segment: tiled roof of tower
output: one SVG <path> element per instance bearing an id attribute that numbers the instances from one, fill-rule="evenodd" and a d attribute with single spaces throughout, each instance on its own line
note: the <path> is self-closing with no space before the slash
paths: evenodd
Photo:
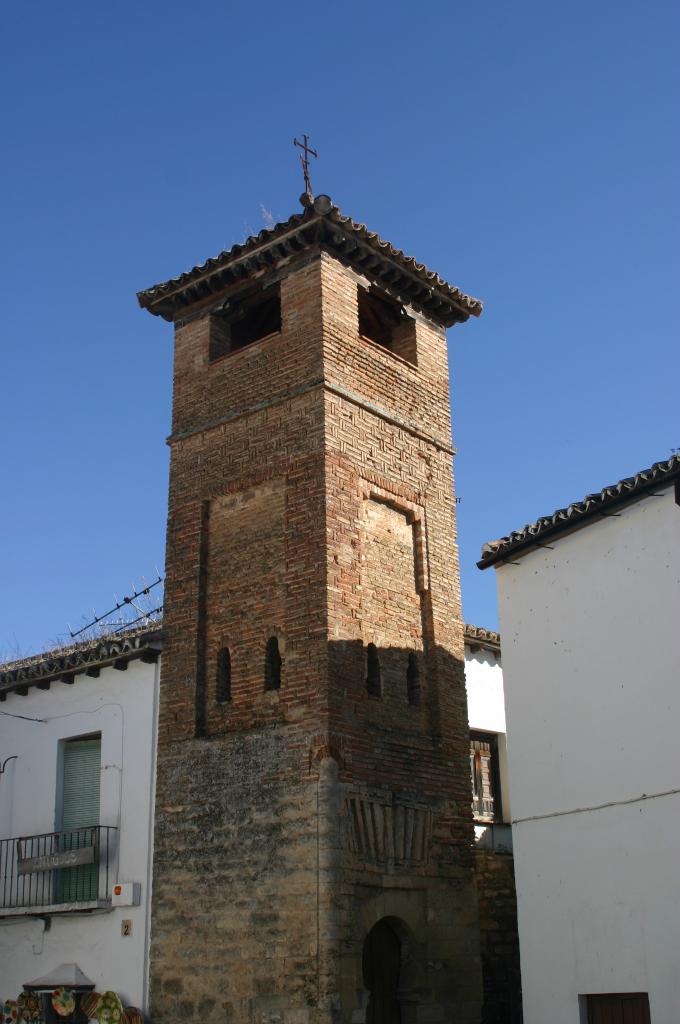
<path id="1" fill-rule="evenodd" d="M 189 306 L 206 300 L 215 292 L 262 269 L 268 269 L 315 244 L 321 245 L 370 276 L 384 281 L 391 291 L 397 293 L 404 303 L 420 309 L 434 320 L 446 326 L 466 320 L 471 315 L 478 316 L 482 310 L 482 302 L 467 295 L 416 260 L 341 212 L 327 196 L 320 195 L 302 212 L 271 228 L 267 229 L 183 274 L 138 293 L 139 306 L 168 320 L 176 319 Z"/>
<path id="2" fill-rule="evenodd" d="M 569 532 L 589 524 L 597 518 L 611 514 L 613 509 L 655 493 L 655 489 L 680 480 L 680 455 L 676 454 L 671 459 L 653 464 L 650 468 L 638 472 L 635 476 L 623 479 L 597 493 L 589 494 L 582 500 L 563 508 L 497 540 L 483 544 L 482 557 L 477 564 L 480 569 L 485 569 L 534 547 L 539 547 L 556 534 Z"/>

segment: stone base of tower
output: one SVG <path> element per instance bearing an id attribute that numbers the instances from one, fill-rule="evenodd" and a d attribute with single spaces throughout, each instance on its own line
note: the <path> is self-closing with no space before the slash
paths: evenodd
<path id="1" fill-rule="evenodd" d="M 184 1024 L 188 1021 L 243 1022 L 308 1021 L 310 1009 L 318 1006 L 318 888 L 317 787 L 312 780 L 295 784 L 276 777 L 287 768 L 286 731 L 273 729 L 172 744 L 159 752 L 150 973 L 152 1021 L 156 1024 Z"/>
<path id="2" fill-rule="evenodd" d="M 159 766 L 159 805 L 157 813 L 151 972 L 151 1018 L 155 1024 L 184 1024 L 188 1021 L 269 1024 L 355 1024 L 383 1020 L 385 1000 L 394 999 L 395 1024 L 479 1023 L 481 998 L 476 892 L 469 872 L 453 864 L 443 867 L 427 856 L 436 808 L 403 800 L 397 795 L 339 782 L 337 762 L 329 755 L 310 765 L 307 780 L 296 785 L 276 779 L 289 762 L 284 730 L 185 742 L 164 749 Z M 379 831 L 391 848 L 377 849 Z"/>
<path id="3" fill-rule="evenodd" d="M 387 928 L 396 937 L 400 961 L 400 969 L 395 998 L 399 1016 L 393 1018 L 401 1024 L 432 1024 L 436 1022 L 463 1022 L 477 1024 L 481 1018 L 480 971 L 477 949 L 476 900 L 468 882 L 461 879 L 457 883 L 427 879 L 425 888 L 409 887 L 410 880 L 385 876 L 378 885 L 357 885 L 362 897 L 355 908 L 353 933 L 343 945 L 346 951 L 340 958 L 340 1014 L 331 1019 L 344 1022 L 372 1022 L 371 1003 L 376 997 L 369 987 L 372 981 L 370 959 L 372 933 Z"/>
<path id="4" fill-rule="evenodd" d="M 400 1024 L 420 1024 L 452 1021 L 478 1024 L 481 1013 L 481 978 L 477 897 L 470 870 L 432 855 L 438 841 L 437 830 L 447 818 L 447 808 L 379 788 L 338 781 L 338 764 L 328 757 L 320 766 L 321 820 L 327 827 L 320 829 L 320 863 L 336 888 L 330 895 L 326 934 L 320 936 L 335 961 L 333 975 L 338 992 L 330 993 L 336 1013 L 329 1018 L 339 1024 L 367 1024 L 392 1019 Z"/>

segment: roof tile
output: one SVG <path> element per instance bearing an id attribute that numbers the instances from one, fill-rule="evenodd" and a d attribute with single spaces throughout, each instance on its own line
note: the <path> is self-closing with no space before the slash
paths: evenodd
<path id="1" fill-rule="evenodd" d="M 680 454 L 675 454 L 668 460 L 655 463 L 650 467 L 603 489 L 599 492 L 587 495 L 580 501 L 560 509 L 497 540 L 484 544 L 478 567 L 484 569 L 532 547 L 541 546 L 538 539 L 573 530 L 589 523 L 597 516 L 606 515 L 609 508 L 621 505 L 642 497 L 654 487 L 667 484 L 680 476 Z"/>
<path id="2" fill-rule="evenodd" d="M 275 261 L 284 257 L 281 244 L 302 243 L 302 248 L 322 242 L 332 250 L 337 249 L 350 263 L 361 262 L 367 250 L 371 250 L 387 263 L 402 273 L 401 283 L 416 291 L 408 301 L 446 326 L 482 312 L 482 302 L 467 295 L 369 229 L 345 215 L 325 196 L 318 196 L 312 205 L 272 228 L 268 228 L 184 273 L 138 293 L 138 300 L 141 307 L 170 320 L 181 314 L 183 309 L 200 300 L 193 289 L 199 285 L 208 287 L 208 294 L 224 286 L 224 274 L 241 262 L 247 263 L 266 254 Z M 399 279 L 393 287 L 399 288 Z"/>

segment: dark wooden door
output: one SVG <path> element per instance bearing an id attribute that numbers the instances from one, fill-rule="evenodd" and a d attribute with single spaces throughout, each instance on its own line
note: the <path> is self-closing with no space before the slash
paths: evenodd
<path id="1" fill-rule="evenodd" d="M 622 994 L 592 995 L 587 997 L 588 1003 L 588 1024 L 650 1024 L 650 1016 L 648 998 L 647 993 L 628 993 Z"/>
<path id="2" fill-rule="evenodd" d="M 400 1024 L 401 1016 L 397 997 L 400 969 L 400 945 L 398 937 L 390 926 L 384 921 L 379 921 L 371 930 L 365 941 L 363 960 L 364 982 L 370 993 L 366 1019 L 367 1024 Z"/>

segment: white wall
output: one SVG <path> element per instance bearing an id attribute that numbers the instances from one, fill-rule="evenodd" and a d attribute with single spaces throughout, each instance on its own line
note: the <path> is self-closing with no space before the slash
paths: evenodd
<path id="1" fill-rule="evenodd" d="M 472 649 L 466 645 L 465 650 L 465 672 L 468 707 L 468 716 L 470 728 L 494 733 L 506 733 L 506 726 L 503 687 L 503 675 L 500 656 L 494 652 L 483 648 Z"/>
<path id="2" fill-rule="evenodd" d="M 676 636 L 680 620 L 680 508 L 674 503 L 672 489 L 666 488 L 662 497 L 648 498 L 551 543 L 555 549 L 529 552 L 497 570 L 508 730 L 509 780 L 513 801 L 515 866 L 517 886 L 525 1024 L 578 1022 L 578 994 L 635 991 L 649 991 L 652 1024 L 669 1024 L 680 1019 L 680 870 L 680 797 L 658 795 L 680 787 L 680 692 Z M 629 801 L 596 811 L 591 807 Z"/>
<path id="3" fill-rule="evenodd" d="M 146 1009 L 147 934 L 149 925 L 150 847 L 152 823 L 158 666 L 134 660 L 125 672 L 105 667 L 98 679 L 79 674 L 72 685 L 53 681 L 48 692 L 31 687 L 26 697 L 10 694 L 0 708 L 0 759 L 17 754 L 0 779 L 0 839 L 51 832 L 59 827 L 54 815 L 57 800 L 59 743 L 64 739 L 101 732 L 102 748 L 100 824 L 118 827 L 118 850 L 109 881 L 141 881 L 141 906 L 120 908 L 107 912 L 54 915 L 48 931 L 40 918 L 0 916 L 0 998 L 16 998 L 25 982 L 48 973 L 64 962 L 76 962 L 101 992 L 109 988 L 119 993 L 126 1004 Z M 132 920 L 132 936 L 121 936 L 121 920 Z"/>

